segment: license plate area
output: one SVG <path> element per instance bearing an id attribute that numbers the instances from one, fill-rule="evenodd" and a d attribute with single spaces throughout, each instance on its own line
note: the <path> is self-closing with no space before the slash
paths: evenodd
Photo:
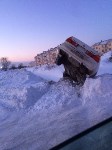
<path id="1" fill-rule="evenodd" d="M 75 50 L 76 49 L 71 49 L 71 52 L 75 54 L 77 56 L 82 59 L 84 59 L 84 57 L 80 52 Z"/>

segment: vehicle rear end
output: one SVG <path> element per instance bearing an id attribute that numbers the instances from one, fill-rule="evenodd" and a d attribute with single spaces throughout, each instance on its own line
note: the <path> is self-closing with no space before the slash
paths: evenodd
<path id="1" fill-rule="evenodd" d="M 90 77 L 94 76 L 97 72 L 99 67 L 100 60 L 100 56 L 98 52 L 93 49 L 86 44 L 74 37 L 69 37 L 71 38 L 66 39 L 66 41 L 59 46 L 58 47 L 58 48 L 61 54 L 62 52 L 64 56 L 65 55 L 66 55 L 68 59 L 74 66 L 79 67 L 80 67 L 80 65 L 86 66 L 84 67 L 88 70 L 87 73 Z"/>

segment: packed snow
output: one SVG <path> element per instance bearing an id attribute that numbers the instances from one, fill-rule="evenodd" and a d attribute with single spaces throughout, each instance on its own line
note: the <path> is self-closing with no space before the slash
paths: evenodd
<path id="1" fill-rule="evenodd" d="M 112 63 L 107 60 L 110 55 L 110 53 L 105 54 L 107 55 L 102 56 L 102 60 L 100 66 L 99 71 L 97 75 L 94 79 L 87 78 L 83 87 L 77 86 L 71 81 L 67 79 L 65 81 L 62 77 L 64 66 L 48 66 L 36 67 L 18 70 L 0 72 L 0 150 L 8 149 L 15 150 L 46 150 L 58 144 L 89 127 L 106 118 L 112 115 L 112 79 Z"/>

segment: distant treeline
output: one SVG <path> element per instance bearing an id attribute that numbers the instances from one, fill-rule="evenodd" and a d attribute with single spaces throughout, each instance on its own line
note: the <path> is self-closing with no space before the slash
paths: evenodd
<path id="1" fill-rule="evenodd" d="M 28 66 L 24 66 L 23 63 L 18 64 L 18 66 L 14 65 L 16 64 L 11 64 L 11 60 L 10 62 L 7 57 L 2 57 L 0 60 L 1 70 L 7 71 L 8 70 L 20 69 L 25 68 Z"/>

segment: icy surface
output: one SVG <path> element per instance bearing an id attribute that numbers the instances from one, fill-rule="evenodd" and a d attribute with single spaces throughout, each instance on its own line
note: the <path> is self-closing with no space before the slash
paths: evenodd
<path id="1" fill-rule="evenodd" d="M 15 150 L 46 150 L 59 143 L 78 133 L 104 119 L 112 115 L 112 67 L 112 63 L 108 62 L 108 58 L 110 55 L 109 53 L 102 57 L 99 71 L 97 76 L 93 79 L 88 78 L 85 83 L 83 87 L 75 86 L 71 81 L 62 79 L 62 74 L 64 70 L 63 66 L 44 66 L 37 68 L 32 68 L 10 71 L 4 72 L 0 71 L 0 150 L 8 149 Z"/>

